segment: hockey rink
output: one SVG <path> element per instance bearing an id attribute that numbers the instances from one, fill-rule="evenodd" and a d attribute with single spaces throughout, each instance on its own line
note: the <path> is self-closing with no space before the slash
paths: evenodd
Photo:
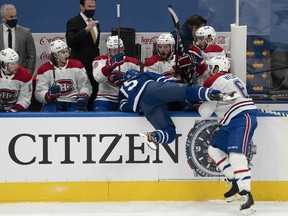
<path id="1" fill-rule="evenodd" d="M 82 203 L 72 202 L 74 203 L 16 203 L 0 204 L 0 215 L 3 216 L 69 216 L 90 216 L 94 215 L 101 216 L 190 216 L 194 215 L 209 216 L 233 216 L 242 215 L 238 209 L 239 202 L 236 202 L 229 204 L 222 200 L 212 200 L 214 201 L 193 202 L 195 201 L 179 202 L 156 201 L 152 202 L 104 202 Z M 255 205 L 256 212 L 252 215 L 263 216 L 288 216 L 288 202 L 256 202 Z"/>

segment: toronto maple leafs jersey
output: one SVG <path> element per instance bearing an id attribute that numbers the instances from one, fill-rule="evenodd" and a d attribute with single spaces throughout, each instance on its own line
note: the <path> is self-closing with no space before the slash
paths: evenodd
<path id="1" fill-rule="evenodd" d="M 128 103 L 128 105 L 134 112 L 138 112 L 139 111 L 138 104 L 142 94 L 143 94 L 148 83 L 153 81 L 160 82 L 174 82 L 174 79 L 163 76 L 152 72 L 143 72 L 145 73 L 141 73 L 134 78 L 130 80 L 124 82 L 120 89 L 120 100 L 121 98 L 120 105 L 120 109 L 121 111 L 121 107 L 125 105 L 126 107 Z"/>
<path id="2" fill-rule="evenodd" d="M 37 72 L 36 79 L 36 85 L 35 96 L 38 101 L 42 103 L 48 103 L 45 99 L 45 95 L 50 87 L 56 82 L 57 85 L 60 85 L 61 91 L 61 96 L 56 100 L 63 102 L 76 102 L 77 96 L 80 94 L 85 94 L 90 97 L 92 91 L 92 87 L 89 80 L 85 69 L 80 61 L 73 59 L 69 59 L 65 66 L 57 68 L 51 62 L 47 62 L 40 66 Z M 53 77 L 55 73 L 55 78 Z"/>
<path id="3" fill-rule="evenodd" d="M 2 99 L 0 104 L 0 108 L 1 112 L 10 110 L 12 108 L 16 108 L 20 111 L 23 111 L 28 108 L 31 102 L 32 90 L 32 76 L 30 72 L 28 70 L 21 66 L 19 66 L 16 74 L 9 75 L 5 75 L 3 71 L 1 71 L 0 76 L 0 98 Z"/>
<path id="4" fill-rule="evenodd" d="M 209 77 L 204 83 L 204 87 L 209 87 L 220 90 L 222 93 L 235 91 L 242 96 L 235 100 L 227 102 L 219 101 L 212 101 L 204 102 L 199 108 L 199 112 L 201 116 L 205 117 L 209 117 L 215 112 L 218 118 L 218 122 L 223 125 L 227 125 L 233 117 L 244 111 L 256 113 L 258 112 L 258 108 L 255 105 L 253 101 L 249 96 L 246 89 L 245 85 L 239 78 L 232 74 L 227 74 L 219 73 Z"/>
<path id="5" fill-rule="evenodd" d="M 124 55 L 124 60 L 123 64 L 119 67 L 117 67 L 111 72 L 106 66 L 106 62 L 109 56 L 105 55 L 103 56 L 99 56 L 95 58 L 92 64 L 93 66 L 93 75 L 95 79 L 99 84 L 98 89 L 96 100 L 108 101 L 111 102 L 118 103 L 119 88 L 121 84 L 122 84 L 120 80 L 123 76 L 126 71 L 130 69 L 140 70 L 139 64 L 137 60 L 137 59 L 131 57 L 125 56 Z"/>

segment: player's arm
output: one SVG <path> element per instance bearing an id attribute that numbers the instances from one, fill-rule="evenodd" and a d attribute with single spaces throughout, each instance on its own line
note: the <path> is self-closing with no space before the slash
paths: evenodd
<path id="1" fill-rule="evenodd" d="M 20 87 L 18 98 L 16 103 L 12 109 L 17 109 L 17 111 L 23 111 L 28 108 L 31 103 L 32 91 L 32 76 L 31 79 L 28 81 L 27 82 L 23 82 L 21 86 Z"/>
<path id="2" fill-rule="evenodd" d="M 128 99 L 121 91 L 120 89 L 118 97 L 119 101 L 119 110 L 123 112 L 134 112 L 130 107 L 128 101 Z"/>
<path id="3" fill-rule="evenodd" d="M 215 111 L 217 105 L 217 101 L 205 101 L 207 102 L 203 102 L 200 106 L 198 110 L 199 114 L 203 117 L 207 117 L 206 118 L 211 116 Z"/>

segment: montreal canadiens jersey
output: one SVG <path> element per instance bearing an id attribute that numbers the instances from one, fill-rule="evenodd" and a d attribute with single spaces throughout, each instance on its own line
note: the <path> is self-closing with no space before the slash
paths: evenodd
<path id="1" fill-rule="evenodd" d="M 132 69 L 140 70 L 139 64 L 137 60 L 137 59 L 130 57 L 126 56 L 125 55 L 123 64 L 120 66 L 120 70 L 119 72 L 119 67 L 116 67 L 111 73 L 106 67 L 106 62 L 108 58 L 107 54 L 106 56 L 99 56 L 95 58 L 92 64 L 93 64 L 93 75 L 95 79 L 99 84 L 98 89 L 96 100 L 108 101 L 111 102 L 118 103 L 119 87 L 117 76 L 119 77 L 124 75 L 124 74 L 127 70 Z"/>
<path id="2" fill-rule="evenodd" d="M 226 55 L 223 49 L 223 48 L 216 44 L 211 44 L 205 48 L 202 52 L 203 52 L 204 59 L 206 62 L 210 60 L 212 58 L 216 56 L 223 56 L 225 57 Z"/>
<path id="3" fill-rule="evenodd" d="M 218 122 L 223 125 L 227 125 L 233 117 L 244 111 L 252 112 L 257 113 L 258 109 L 255 105 L 253 101 L 249 96 L 245 87 L 245 84 L 238 78 L 232 74 L 227 74 L 219 73 L 209 77 L 204 83 L 204 87 L 209 87 L 220 90 L 222 93 L 235 91 L 242 96 L 235 100 L 228 102 L 218 101 L 212 101 L 204 102 L 199 108 L 199 112 L 201 116 L 206 117 L 211 116 L 214 111 L 218 118 Z"/>
<path id="4" fill-rule="evenodd" d="M 69 59 L 64 67 L 60 67 L 58 68 L 51 64 L 51 62 L 47 62 L 40 66 L 37 72 L 36 79 L 36 85 L 35 96 L 38 101 L 42 103 L 48 103 L 45 99 L 45 95 L 50 87 L 54 84 L 54 80 L 60 86 L 61 90 L 61 96 L 56 100 L 63 102 L 76 102 L 77 96 L 80 94 L 86 94 L 90 97 L 92 91 L 92 87 L 89 80 L 85 69 L 80 61 L 73 59 Z M 55 72 L 55 79 L 54 77 L 53 68 Z"/>
<path id="5" fill-rule="evenodd" d="M 120 89 L 120 110 L 122 111 L 126 111 L 122 109 L 123 106 L 127 106 L 132 110 L 137 113 L 139 110 L 138 104 L 142 94 L 145 92 L 145 89 L 148 83 L 153 81 L 160 82 L 174 82 L 173 78 L 169 78 L 152 72 L 145 72 L 141 73 L 133 79 L 124 82 Z"/>
<path id="6" fill-rule="evenodd" d="M 2 99 L 3 103 L 3 105 L 1 101 L 0 107 L 1 111 L 7 111 L 13 107 L 15 106 L 18 108 L 23 109 L 22 112 L 23 110 L 28 108 L 31 102 L 32 92 L 32 76 L 30 72 L 28 70 L 21 66 L 19 66 L 16 74 L 9 75 L 5 75 L 1 70 L 0 77 L 0 98 Z"/>
<path id="7" fill-rule="evenodd" d="M 203 57 L 205 62 L 208 64 L 208 63 L 211 59 L 212 58 L 216 56 L 221 56 L 225 57 L 226 55 L 223 49 L 223 48 L 216 44 L 211 44 L 208 46 L 203 50 L 202 51 Z M 204 81 L 209 77 L 208 70 L 208 66 L 206 70 L 203 74 L 202 77 L 201 77 L 197 80 L 197 84 L 199 85 L 203 85 Z"/>
<path id="8" fill-rule="evenodd" d="M 152 72 L 166 76 L 170 76 L 172 75 L 174 71 L 173 67 L 175 64 L 175 55 L 172 59 L 165 61 L 161 60 L 161 58 L 157 53 L 146 60 L 145 63 L 144 72 Z"/>

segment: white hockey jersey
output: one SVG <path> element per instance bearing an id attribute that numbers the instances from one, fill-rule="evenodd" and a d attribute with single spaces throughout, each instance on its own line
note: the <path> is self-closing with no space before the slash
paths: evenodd
<path id="1" fill-rule="evenodd" d="M 212 88 L 217 89 L 224 93 L 234 91 L 235 91 L 242 96 L 233 101 L 228 102 L 218 101 L 208 101 L 201 104 L 198 111 L 202 117 L 209 117 L 215 112 L 218 118 L 218 122 L 223 125 L 227 125 L 233 117 L 243 111 L 248 110 L 258 110 L 253 101 L 249 96 L 245 87 L 245 84 L 238 78 L 232 74 L 227 74 L 219 73 L 209 77 L 204 83 L 204 87 L 208 87 Z"/>
<path id="2" fill-rule="evenodd" d="M 165 61 L 161 60 L 161 57 L 157 54 L 154 55 L 150 57 L 151 58 L 146 59 L 145 63 L 144 72 L 153 72 L 161 75 L 168 76 L 172 76 L 174 72 L 173 66 L 175 66 L 175 55 L 172 59 Z"/>
<path id="3" fill-rule="evenodd" d="M 116 67 L 112 72 L 107 69 L 106 64 L 108 57 L 107 55 L 103 56 L 99 56 L 95 58 L 92 64 L 93 64 L 93 75 L 95 79 L 99 84 L 98 89 L 96 100 L 108 101 L 111 102 L 118 103 L 119 85 L 119 81 L 118 77 L 121 77 L 127 70 L 132 69 L 140 70 L 140 67 L 138 62 L 137 59 L 128 56 L 124 56 L 124 60 L 123 64 L 119 67 Z M 120 67 L 120 72 L 119 70 Z"/>
<path id="4" fill-rule="evenodd" d="M 51 62 L 47 62 L 40 66 L 37 72 L 36 79 L 36 85 L 35 96 L 38 101 L 42 103 L 48 103 L 45 99 L 45 95 L 50 87 L 56 82 L 61 88 L 61 96 L 56 100 L 63 102 L 76 102 L 77 96 L 80 94 L 86 94 L 90 97 L 92 91 L 92 87 L 89 80 L 85 69 L 83 65 L 80 61 L 73 59 L 69 59 L 64 67 L 60 67 L 58 68 L 54 66 Z M 55 79 L 54 76 L 54 71 L 55 73 Z"/>
<path id="5" fill-rule="evenodd" d="M 208 46 L 203 50 L 202 51 L 203 57 L 205 62 L 208 63 L 211 59 L 212 58 L 216 56 L 222 56 L 226 57 L 226 55 L 223 49 L 223 48 L 218 45 L 214 44 L 211 44 Z M 206 70 L 203 74 L 202 77 L 197 80 L 197 84 L 202 86 L 205 81 L 209 76 L 208 71 L 208 66 Z"/>
<path id="6" fill-rule="evenodd" d="M 16 108 L 20 111 L 23 111 L 28 108 L 31 102 L 32 92 L 32 76 L 30 72 L 28 70 L 21 66 L 19 66 L 16 74 L 9 75 L 5 75 L 3 71 L 1 71 L 0 76 L 0 98 L 2 99 L 0 105 L 0 109 L 2 112 L 10 110 L 12 108 Z"/>

